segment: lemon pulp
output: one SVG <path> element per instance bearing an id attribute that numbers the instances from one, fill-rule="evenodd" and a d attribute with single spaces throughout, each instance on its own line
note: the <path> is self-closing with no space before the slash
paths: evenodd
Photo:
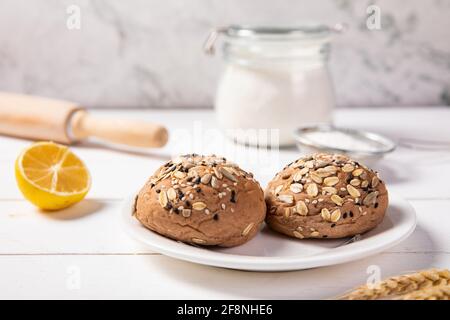
<path id="1" fill-rule="evenodd" d="M 91 185 L 91 180 L 89 172 L 84 164 L 68 147 L 50 142 L 38 142 L 25 149 L 19 156 L 16 161 L 15 170 L 17 183 L 20 190 L 26 199 L 38 207 L 45 210 L 57 210 L 65 208 L 80 201 L 85 197 L 89 190 Z"/>

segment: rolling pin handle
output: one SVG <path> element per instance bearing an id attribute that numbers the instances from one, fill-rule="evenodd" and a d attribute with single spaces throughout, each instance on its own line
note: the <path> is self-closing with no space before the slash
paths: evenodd
<path id="1" fill-rule="evenodd" d="M 110 142 L 129 145 L 139 147 L 162 147 L 168 142 L 168 133 L 166 128 L 157 124 L 133 120 L 101 119 L 91 115 L 84 110 L 79 110 L 73 114 L 68 130 L 73 139 L 78 140 L 82 140 L 91 137 L 95 137 Z"/>

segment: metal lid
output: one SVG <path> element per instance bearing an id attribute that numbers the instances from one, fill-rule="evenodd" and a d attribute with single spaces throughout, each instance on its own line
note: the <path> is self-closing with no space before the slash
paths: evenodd
<path id="1" fill-rule="evenodd" d="M 343 24 L 337 24 L 331 27 L 326 25 L 316 24 L 311 24 L 309 25 L 291 27 L 283 27 L 277 26 L 273 27 L 259 26 L 233 25 L 215 28 L 211 31 L 204 45 L 204 51 L 209 54 L 214 53 L 214 44 L 219 35 L 222 34 L 230 40 L 244 40 L 277 41 L 277 42 L 299 40 L 297 41 L 325 39 L 333 32 L 341 32 L 347 27 Z"/>
<path id="2" fill-rule="evenodd" d="M 302 39 L 314 37 L 324 37 L 329 35 L 331 28 L 325 25 L 309 25 L 294 27 L 257 27 L 247 26 L 231 25 L 223 31 L 226 36 L 237 38 L 253 38 L 275 40 L 281 40 Z"/>
<path id="3" fill-rule="evenodd" d="M 304 149 L 312 149 L 316 151 L 321 151 L 335 153 L 341 153 L 358 158 L 359 157 L 380 157 L 394 150 L 396 145 L 393 141 L 381 135 L 371 132 L 342 128 L 338 128 L 331 125 L 321 125 L 317 126 L 301 127 L 294 132 L 295 139 L 299 148 Z"/>

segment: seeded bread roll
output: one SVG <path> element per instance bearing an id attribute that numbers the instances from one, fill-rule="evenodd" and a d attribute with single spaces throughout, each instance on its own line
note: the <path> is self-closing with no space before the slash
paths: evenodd
<path id="1" fill-rule="evenodd" d="M 343 155 L 321 153 L 300 159 L 290 164 L 275 176 L 266 189 L 265 195 L 268 211 L 266 223 L 274 230 L 287 235 L 301 239 L 308 238 L 341 238 L 363 233 L 377 226 L 383 219 L 388 203 L 388 194 L 384 183 L 380 180 L 375 172 L 353 160 Z"/>
<path id="2" fill-rule="evenodd" d="M 216 245 L 224 247 L 230 247 L 242 244 L 254 237 L 258 231 L 265 218 L 266 208 L 263 191 L 251 173 L 247 173 L 234 164 L 221 157 L 191 154 L 180 157 L 174 161 L 170 161 L 158 169 L 142 189 L 137 197 L 135 216 L 144 226 L 160 234 L 173 239 L 193 244 L 204 245 Z"/>

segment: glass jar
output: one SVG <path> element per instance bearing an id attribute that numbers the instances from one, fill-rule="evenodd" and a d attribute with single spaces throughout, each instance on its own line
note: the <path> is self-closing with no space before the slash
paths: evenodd
<path id="1" fill-rule="evenodd" d="M 296 28 L 275 28 L 230 26 L 215 30 L 210 36 L 205 46 L 206 51 L 212 52 L 214 42 L 219 34 L 224 35 L 223 54 L 226 64 L 217 91 L 215 102 L 215 109 L 219 125 L 225 130 L 226 134 L 238 142 L 253 145 L 287 146 L 295 144 L 293 131 L 300 126 L 330 123 L 335 102 L 332 82 L 327 67 L 330 45 L 331 32 L 336 29 L 325 26 L 308 26 Z M 273 135 L 267 139 L 267 134 Z"/>

